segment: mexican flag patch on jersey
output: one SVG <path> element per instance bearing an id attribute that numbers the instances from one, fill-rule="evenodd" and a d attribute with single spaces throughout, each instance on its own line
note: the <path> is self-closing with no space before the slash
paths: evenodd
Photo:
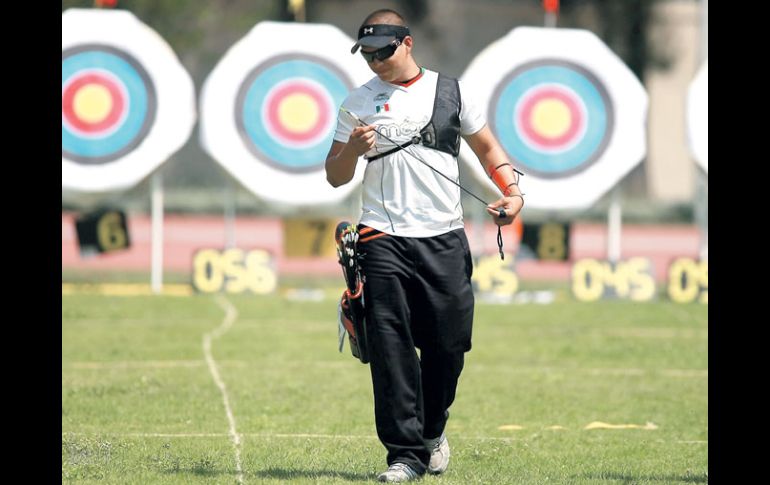
<path id="1" fill-rule="evenodd" d="M 386 112 L 390 110 L 389 104 L 387 103 L 383 104 L 385 105 L 376 105 L 376 113 L 379 113 L 384 111 Z"/>

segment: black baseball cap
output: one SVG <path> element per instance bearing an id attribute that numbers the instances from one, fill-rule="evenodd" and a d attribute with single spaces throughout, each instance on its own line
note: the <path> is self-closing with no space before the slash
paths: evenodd
<path id="1" fill-rule="evenodd" d="M 361 25 L 358 34 L 358 40 L 351 50 L 352 55 L 361 47 L 382 48 L 392 43 L 397 38 L 402 39 L 410 34 L 409 28 L 405 26 L 384 24 Z"/>

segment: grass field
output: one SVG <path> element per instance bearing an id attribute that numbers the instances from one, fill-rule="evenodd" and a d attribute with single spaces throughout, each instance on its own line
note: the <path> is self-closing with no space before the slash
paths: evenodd
<path id="1" fill-rule="evenodd" d="M 372 482 L 385 465 L 385 453 L 375 434 L 369 369 L 354 359 L 346 346 L 342 355 L 336 349 L 336 301 L 288 302 L 280 297 L 113 297 L 75 294 L 62 297 L 62 482 L 132 484 L 335 483 Z M 587 305 L 566 300 L 547 305 L 477 305 L 473 341 L 446 431 L 453 453 L 447 474 L 422 480 L 427 484 L 661 484 L 708 483 L 708 306 L 692 304 L 607 302 Z"/>

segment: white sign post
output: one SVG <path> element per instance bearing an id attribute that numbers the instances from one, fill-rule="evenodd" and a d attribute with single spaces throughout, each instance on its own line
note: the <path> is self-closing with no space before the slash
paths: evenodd
<path id="1" fill-rule="evenodd" d="M 129 12 L 124 10 L 68 9 L 62 15 L 62 193 L 79 196 L 112 193 L 130 188 L 152 173 L 188 140 L 196 119 L 194 83 L 168 44 L 154 31 Z M 152 239 L 151 280 L 153 291 L 159 293 L 162 288 L 162 239 L 163 205 L 162 178 L 157 171 L 152 179 Z"/>

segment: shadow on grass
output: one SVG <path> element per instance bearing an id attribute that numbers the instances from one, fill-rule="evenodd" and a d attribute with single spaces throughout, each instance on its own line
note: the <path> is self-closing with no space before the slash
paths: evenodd
<path id="1" fill-rule="evenodd" d="M 251 476 L 269 479 L 278 479 L 287 480 L 299 478 L 313 478 L 328 477 L 341 479 L 354 482 L 362 481 L 371 482 L 376 478 L 371 474 L 354 473 L 335 470 L 303 470 L 275 468 L 268 469 L 248 474 Z"/>
<path id="2" fill-rule="evenodd" d="M 642 481 L 670 483 L 708 483 L 708 475 L 704 473 L 692 474 L 687 474 L 679 476 L 673 475 L 655 475 L 633 474 L 610 472 L 604 473 L 589 473 L 573 476 L 573 478 L 577 478 L 599 480 L 620 480 L 627 484 L 634 484 Z"/>

